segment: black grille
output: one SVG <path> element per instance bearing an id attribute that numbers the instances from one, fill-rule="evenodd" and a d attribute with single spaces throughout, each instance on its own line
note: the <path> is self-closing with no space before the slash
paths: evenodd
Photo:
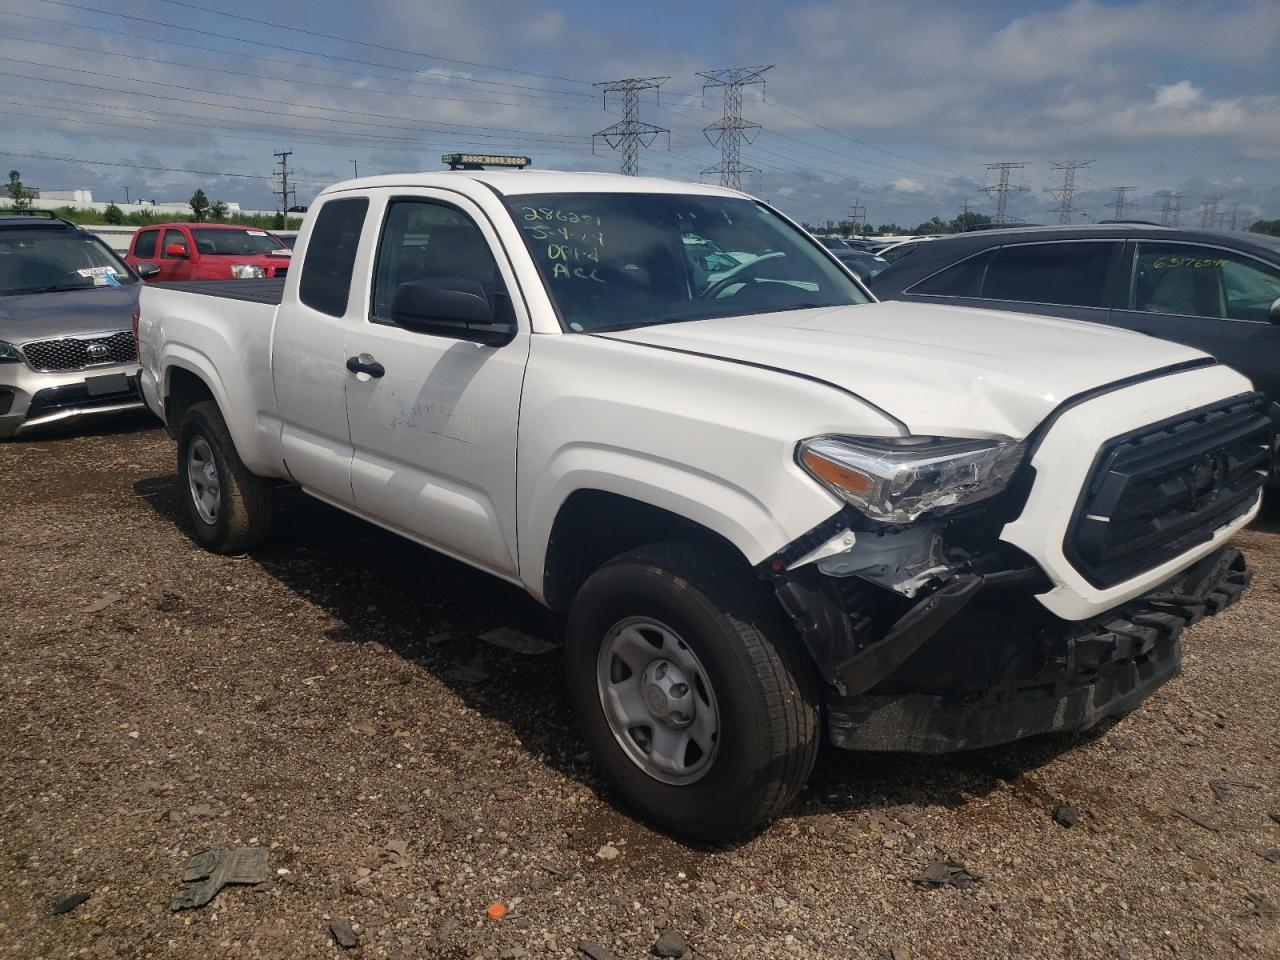
<path id="1" fill-rule="evenodd" d="M 1067 558 L 1095 587 L 1109 587 L 1167 561 L 1212 538 L 1215 530 L 1251 509 L 1270 470 L 1273 426 L 1262 394 L 1251 394 L 1199 409 L 1112 439 L 1102 447 L 1077 507 L 1065 544 Z"/>
<path id="2" fill-rule="evenodd" d="M 123 331 L 112 335 L 89 338 L 69 338 L 41 341 L 25 344 L 22 351 L 33 368 L 41 371 L 50 372 L 79 370 L 90 366 L 133 362 L 137 359 L 136 345 L 131 332 Z"/>

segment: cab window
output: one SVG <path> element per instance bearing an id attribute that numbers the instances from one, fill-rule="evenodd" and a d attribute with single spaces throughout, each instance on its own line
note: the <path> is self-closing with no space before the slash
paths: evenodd
<path id="1" fill-rule="evenodd" d="M 1131 292 L 1131 309 L 1141 312 L 1172 314 L 1220 319 L 1267 322 L 1271 305 L 1280 295 L 1280 272 L 1248 256 L 1217 248 L 1186 244 L 1139 242 L 1135 256 Z"/>
<path id="2" fill-rule="evenodd" d="M 150 258 L 156 255 L 157 240 L 160 232 L 156 230 L 147 230 L 139 233 L 136 240 L 134 250 L 134 256 L 140 258 Z"/>
<path id="3" fill-rule="evenodd" d="M 170 244 L 176 244 L 180 246 L 184 252 L 189 254 L 188 244 L 185 236 L 181 230 L 174 229 L 170 229 L 165 231 L 163 243 L 163 256 L 168 258 L 168 248 Z"/>
<path id="4" fill-rule="evenodd" d="M 470 217 L 455 207 L 427 200 L 403 199 L 389 203 L 376 258 L 370 320 L 391 324 L 391 307 L 397 289 L 401 284 L 427 279 L 460 279 L 478 282 L 495 305 L 495 297 L 505 299 L 506 291 L 496 260 L 480 228 Z"/>
<path id="5" fill-rule="evenodd" d="M 304 305 L 331 316 L 340 317 L 346 315 L 354 264 L 369 199 L 360 197 L 330 200 L 321 207 L 311 232 L 299 286 L 299 299 Z"/>

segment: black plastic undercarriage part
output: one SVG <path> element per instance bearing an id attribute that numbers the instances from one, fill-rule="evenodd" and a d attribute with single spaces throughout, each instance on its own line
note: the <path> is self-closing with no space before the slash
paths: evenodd
<path id="1" fill-rule="evenodd" d="M 827 707 L 829 735 L 834 745 L 848 749 L 937 753 L 988 747 L 1036 734 L 1087 730 L 1105 718 L 1127 714 L 1181 668 L 1181 631 L 1237 601 L 1253 576 L 1239 550 L 1225 546 L 1153 591 L 1091 620 L 1073 623 L 1055 618 L 1026 591 L 986 591 L 926 640 L 899 667 L 863 694 L 829 697 Z"/>

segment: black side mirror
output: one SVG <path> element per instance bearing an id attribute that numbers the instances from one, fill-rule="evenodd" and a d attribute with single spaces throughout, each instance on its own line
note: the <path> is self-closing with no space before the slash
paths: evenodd
<path id="1" fill-rule="evenodd" d="M 1268 312 L 1268 319 L 1273 324 L 1280 324 L 1280 298 L 1277 298 L 1271 305 Z"/>
<path id="2" fill-rule="evenodd" d="M 146 262 L 148 263 L 139 263 L 136 268 L 136 272 L 142 280 L 148 280 L 155 276 L 160 272 L 160 268 L 158 264 Z"/>
<path id="3" fill-rule="evenodd" d="M 396 324 L 411 330 L 499 347 L 509 343 L 516 335 L 516 326 L 510 310 L 497 310 L 479 281 L 462 278 L 434 278 L 403 283 L 398 286 L 392 301 L 390 319 Z"/>

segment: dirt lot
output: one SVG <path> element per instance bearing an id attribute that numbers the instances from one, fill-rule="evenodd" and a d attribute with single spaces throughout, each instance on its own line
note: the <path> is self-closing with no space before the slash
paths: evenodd
<path id="1" fill-rule="evenodd" d="M 700 957 L 1280 957 L 1280 852 L 1280 775 L 1280 512 L 1239 538 L 1259 575 L 1245 602 L 1188 633 L 1185 674 L 1109 733 L 1088 742 L 1057 737 L 948 759 L 828 755 L 790 815 L 737 846 L 698 850 L 651 831 L 614 806 L 588 764 L 561 686 L 558 650 L 531 657 L 477 639 L 498 626 L 557 642 L 560 625 L 520 592 L 287 491 L 271 545 L 254 558 L 218 558 L 195 549 L 183 529 L 170 441 L 145 421 L 0 448 L 0 957 L 577 957 L 581 939 L 621 960 L 643 957 L 669 927 Z M 273 889 L 226 888 L 209 907 L 174 913 L 168 908 L 186 857 L 210 846 L 268 846 Z M 912 881 L 937 856 L 952 857 L 983 878 L 964 887 L 927 888 Z M 329 931 L 332 919 L 350 919 L 360 945 L 344 954 Z M 51 916 L 53 901 L 72 892 L 91 896 L 71 912 Z M 1076 806 L 1081 819 L 1068 830 L 1050 816 L 1060 802 Z M 484 913 L 495 902 L 510 908 L 500 921 Z"/>

